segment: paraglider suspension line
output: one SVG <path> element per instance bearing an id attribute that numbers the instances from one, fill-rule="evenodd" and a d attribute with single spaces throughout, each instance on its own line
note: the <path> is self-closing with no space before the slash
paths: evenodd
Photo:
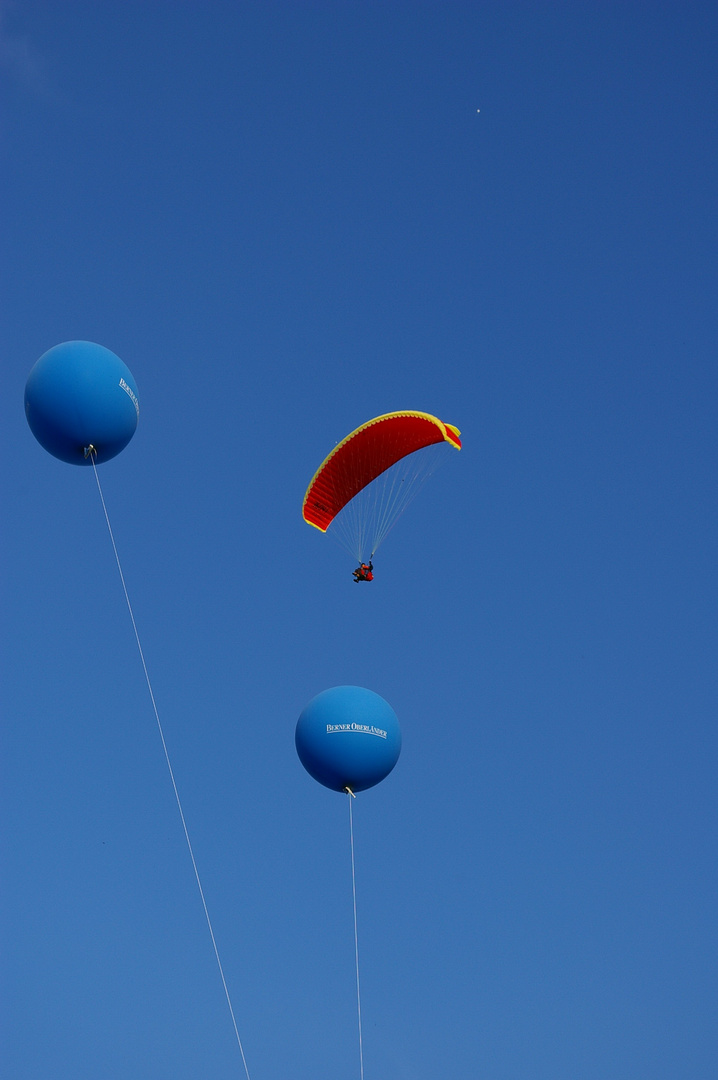
<path id="1" fill-rule="evenodd" d="M 356 888 L 354 847 L 352 803 L 355 796 L 350 788 L 346 786 L 345 790 L 348 794 L 351 859 L 354 931 L 354 940 L 356 983 L 359 1045 L 360 1073 L 361 1080 L 364 1080 L 363 1051 L 361 1006 L 359 969 Z"/>
<path id="2" fill-rule="evenodd" d="M 96 466 L 96 452 L 94 446 L 89 446 L 86 451 L 91 461 L 106 522 L 137 646 L 169 773 L 183 829 L 215 956 L 247 1080 L 250 1080 L 249 1072 L 214 933 L 200 877 L 167 746 L 139 635 L 114 536 L 106 506 Z"/>

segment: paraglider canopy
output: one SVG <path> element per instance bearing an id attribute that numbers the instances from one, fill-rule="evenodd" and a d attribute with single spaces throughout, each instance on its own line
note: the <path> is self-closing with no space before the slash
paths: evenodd
<path id="1" fill-rule="evenodd" d="M 304 496 L 302 512 L 305 521 L 322 532 L 328 532 L 361 563 L 369 562 L 390 530 L 428 478 L 454 450 L 461 450 L 460 434 L 457 428 L 425 412 L 402 411 L 382 415 L 362 425 L 343 439 L 327 457 L 316 472 Z"/>
<path id="2" fill-rule="evenodd" d="M 360 491 L 399 460 L 419 450 L 438 443 L 447 442 L 461 450 L 460 432 L 452 425 L 448 425 L 427 413 L 403 411 L 382 415 L 362 425 L 340 442 L 319 467 L 306 492 L 303 505 L 303 515 L 306 522 L 325 532 L 336 515 Z"/>
<path id="3" fill-rule="evenodd" d="M 29 375 L 25 391 L 25 411 L 30 428 L 40 444 L 52 455 L 65 462 L 81 465 L 104 462 L 119 454 L 129 442 L 135 432 L 139 416 L 138 392 L 132 374 L 119 357 L 103 346 L 88 341 L 69 341 L 51 348 L 36 362 Z"/>
<path id="4" fill-rule="evenodd" d="M 323 691 L 311 700 L 300 715 L 295 731 L 295 745 L 302 765 L 315 780 L 332 790 L 358 792 L 378 784 L 393 770 L 401 751 L 401 733 L 395 712 L 385 700 L 373 691 L 357 686 L 339 686 Z"/>

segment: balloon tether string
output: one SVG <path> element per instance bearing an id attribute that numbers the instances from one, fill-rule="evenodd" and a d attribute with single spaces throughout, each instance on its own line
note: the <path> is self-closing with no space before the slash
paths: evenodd
<path id="1" fill-rule="evenodd" d="M 364 1080 L 362 1028 L 359 968 L 356 890 L 353 825 L 352 802 L 355 797 L 354 792 L 347 786 L 345 790 L 348 796 L 349 810 L 350 838 L 353 906 L 356 985 L 359 1044 L 360 1074 L 361 1080 Z"/>
<path id="2" fill-rule="evenodd" d="M 250 1080 L 249 1072 L 214 933 L 201 881 L 167 746 L 140 639 L 115 540 L 103 494 L 96 465 L 96 450 L 92 445 L 85 449 L 85 456 L 90 458 L 93 468 L 100 498 L 125 598 L 131 621 L 138 650 L 171 781 L 191 861 L 224 991 L 247 1080 Z"/>

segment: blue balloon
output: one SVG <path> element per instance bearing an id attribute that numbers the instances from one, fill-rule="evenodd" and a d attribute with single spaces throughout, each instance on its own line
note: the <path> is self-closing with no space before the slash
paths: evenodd
<path id="1" fill-rule="evenodd" d="M 69 341 L 51 348 L 36 362 L 29 375 L 25 391 L 25 411 L 30 428 L 40 444 L 51 454 L 63 461 L 79 465 L 91 465 L 90 447 L 95 448 L 94 460 L 99 464 L 119 454 L 133 437 L 139 417 L 139 407 L 137 387 L 128 368 L 114 353 L 100 345 L 84 341 Z"/>
<path id="2" fill-rule="evenodd" d="M 394 768 L 401 750 L 401 735 L 397 717 L 390 705 L 374 691 L 354 686 L 339 686 L 324 691 L 312 699 L 300 715 L 295 731 L 295 744 L 301 763 L 311 776 L 326 787 L 336 791 L 344 791 L 348 788 L 355 793 L 372 787 L 384 779 Z"/>

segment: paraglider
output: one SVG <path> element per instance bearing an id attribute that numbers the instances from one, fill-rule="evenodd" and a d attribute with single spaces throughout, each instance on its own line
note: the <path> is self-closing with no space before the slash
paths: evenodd
<path id="1" fill-rule="evenodd" d="M 359 582 L 364 581 L 368 582 L 373 580 L 373 564 L 371 561 L 368 563 L 361 563 L 353 572 L 353 577 L 355 582 Z"/>
<path id="2" fill-rule="evenodd" d="M 300 761 L 308 773 L 321 784 L 335 791 L 355 793 L 373 787 L 387 777 L 398 761 L 401 748 L 401 733 L 395 712 L 385 700 L 373 691 L 361 687 L 344 685 L 325 690 L 310 701 L 300 715 L 295 732 L 295 744 Z"/>
<path id="3" fill-rule="evenodd" d="M 25 413 L 30 427 L 38 442 L 52 455 L 63 461 L 78 465 L 98 464 L 110 460 L 122 451 L 134 435 L 139 417 L 138 391 L 131 373 L 119 357 L 103 346 L 87 341 L 69 341 L 53 347 L 43 354 L 31 370 L 25 388 Z"/>
<path id="4" fill-rule="evenodd" d="M 461 449 L 460 431 L 425 412 L 401 411 L 379 416 L 362 425 L 343 439 L 320 465 L 305 493 L 302 510 L 304 520 L 322 532 L 329 531 L 359 561 L 359 569 L 369 565 L 378 547 L 425 481 L 444 460 L 448 448 Z M 373 580 L 361 575 L 354 580 Z"/>

